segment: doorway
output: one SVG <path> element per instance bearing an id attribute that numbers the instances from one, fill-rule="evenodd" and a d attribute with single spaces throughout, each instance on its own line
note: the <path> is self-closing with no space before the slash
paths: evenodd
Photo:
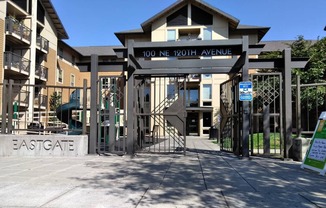
<path id="1" fill-rule="evenodd" d="M 189 136 L 199 136 L 199 113 L 189 112 L 188 112 L 187 116 L 187 120 L 186 124 L 187 122 L 186 134 Z"/>

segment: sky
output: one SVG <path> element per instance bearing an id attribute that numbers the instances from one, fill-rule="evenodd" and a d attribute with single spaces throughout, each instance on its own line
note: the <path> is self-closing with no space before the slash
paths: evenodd
<path id="1" fill-rule="evenodd" d="M 113 33 L 129 30 L 141 28 L 141 24 L 156 14 L 160 12 L 177 1 L 175 0 L 75 0 L 51 0 L 57 13 L 69 36 L 69 39 L 63 40 L 71 46 L 105 46 L 122 45 Z M 262 41 L 279 40 L 295 40 L 299 35 L 303 35 L 305 39 L 318 39 L 326 36 L 324 29 L 326 25 L 326 0 L 205 0 L 205 2 L 227 13 L 240 20 L 240 24 L 271 27 L 271 28 Z"/>

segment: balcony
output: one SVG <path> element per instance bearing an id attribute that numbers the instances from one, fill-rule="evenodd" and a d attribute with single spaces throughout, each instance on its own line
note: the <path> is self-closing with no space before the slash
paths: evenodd
<path id="1" fill-rule="evenodd" d="M 48 77 L 48 68 L 44 66 L 40 65 L 36 65 L 35 76 L 40 79 L 46 81 L 47 81 Z"/>
<path id="2" fill-rule="evenodd" d="M 28 107 L 29 97 L 29 92 L 27 90 L 23 90 L 19 88 L 19 89 L 14 88 L 13 92 L 14 96 L 13 100 L 15 101 L 13 102 L 17 102 L 20 107 Z"/>
<path id="3" fill-rule="evenodd" d="M 13 42 L 17 44 L 19 43 L 30 44 L 31 38 L 31 30 L 22 23 L 12 17 L 8 17 L 7 16 L 5 26 L 6 24 L 6 34 L 10 36 Z"/>
<path id="4" fill-rule="evenodd" d="M 36 45 L 38 50 L 39 50 L 45 53 L 48 53 L 49 49 L 49 41 L 43 37 L 39 35 L 37 38 Z"/>
<path id="5" fill-rule="evenodd" d="M 34 105 L 36 108 L 40 108 L 45 109 L 47 106 L 47 101 L 48 97 L 45 95 L 40 94 L 36 94 L 35 97 L 34 101 Z"/>
<path id="6" fill-rule="evenodd" d="M 5 69 L 10 70 L 21 73 L 22 74 L 29 75 L 30 71 L 30 60 L 26 59 L 21 56 L 18 55 L 11 52 L 5 52 L 4 55 L 4 63 Z"/>

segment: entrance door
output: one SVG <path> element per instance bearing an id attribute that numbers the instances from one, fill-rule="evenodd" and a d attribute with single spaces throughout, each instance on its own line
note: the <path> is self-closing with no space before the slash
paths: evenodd
<path id="1" fill-rule="evenodd" d="M 187 116 L 187 129 L 186 131 L 187 135 L 192 136 L 198 136 L 199 134 L 198 135 L 199 129 L 199 114 L 197 113 L 188 113 Z"/>

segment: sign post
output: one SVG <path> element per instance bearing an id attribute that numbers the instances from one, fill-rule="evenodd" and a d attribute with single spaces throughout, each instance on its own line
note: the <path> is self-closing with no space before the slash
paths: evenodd
<path id="1" fill-rule="evenodd" d="M 239 82 L 239 100 L 242 101 L 252 101 L 253 98 L 252 93 L 253 92 L 252 83 L 251 81 L 241 81 L 243 82 Z"/>
<path id="2" fill-rule="evenodd" d="M 307 168 L 316 171 L 320 173 L 320 175 L 325 175 L 326 169 L 326 111 L 322 112 L 319 118 L 314 134 L 310 143 L 310 147 L 308 149 L 302 164 L 300 168 Z"/>

